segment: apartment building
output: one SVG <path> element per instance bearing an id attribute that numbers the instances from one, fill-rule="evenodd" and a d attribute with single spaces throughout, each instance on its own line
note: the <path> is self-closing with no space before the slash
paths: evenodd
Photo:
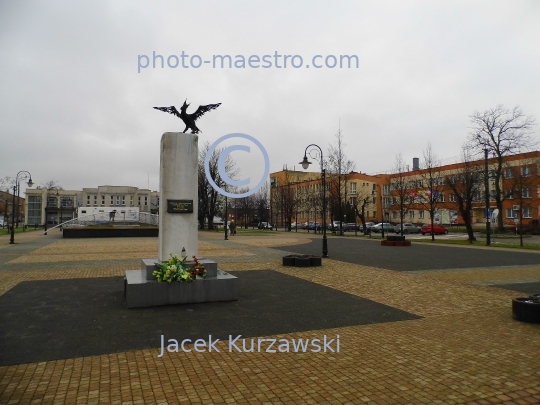
<path id="1" fill-rule="evenodd" d="M 346 222 L 355 222 L 355 207 L 359 207 L 359 202 L 366 201 L 364 205 L 366 221 L 386 221 L 398 223 L 403 213 L 405 222 L 423 224 L 430 223 L 432 207 L 435 222 L 447 225 L 461 224 L 464 222 L 458 208 L 458 199 L 454 190 L 449 187 L 448 180 L 459 181 L 466 167 L 478 173 L 471 213 L 472 223 L 485 223 L 485 160 L 444 165 L 428 169 L 420 167 L 419 158 L 414 158 L 411 166 L 400 173 L 369 175 L 355 172 L 347 173 L 341 187 L 341 218 L 337 217 L 336 201 L 332 201 L 332 187 L 336 187 L 331 177 L 327 175 L 327 223 L 334 219 Z M 504 225 L 512 225 L 522 220 L 525 225 L 540 218 L 540 151 L 510 155 L 503 160 L 501 177 L 497 180 L 497 162 L 495 158 L 488 158 L 489 205 L 491 213 L 496 209 L 495 190 L 495 182 L 499 181 L 503 208 L 497 215 L 503 216 Z M 293 210 L 292 221 L 305 222 L 322 222 L 322 190 L 320 173 L 284 170 L 271 174 L 271 198 L 272 222 L 279 224 L 286 223 L 287 214 Z"/>
<path id="2" fill-rule="evenodd" d="M 271 222 L 281 226 L 286 224 L 288 215 L 292 214 L 292 222 L 322 222 L 322 184 L 321 173 L 284 170 L 270 174 L 270 209 Z M 380 210 L 380 197 L 381 189 L 379 185 L 381 178 L 357 172 L 347 173 L 341 185 L 342 189 L 340 194 L 343 200 L 347 202 L 342 209 L 343 221 L 347 223 L 347 217 L 354 223 L 354 207 L 364 205 L 366 221 L 376 220 L 377 214 Z M 326 213 L 327 223 L 333 220 L 339 220 L 337 210 L 331 208 L 335 206 L 335 196 L 336 192 L 335 181 L 331 175 L 327 175 L 326 184 L 327 211 Z"/>
<path id="3" fill-rule="evenodd" d="M 39 187 L 26 190 L 27 203 L 25 207 L 25 218 L 28 225 L 41 225 L 46 222 L 48 226 L 53 226 L 76 217 L 78 207 L 110 207 L 118 209 L 125 207 L 138 207 L 140 212 L 158 213 L 159 205 L 159 192 L 128 186 L 112 186 L 107 185 L 94 188 L 84 188 L 80 190 L 49 189 Z"/>

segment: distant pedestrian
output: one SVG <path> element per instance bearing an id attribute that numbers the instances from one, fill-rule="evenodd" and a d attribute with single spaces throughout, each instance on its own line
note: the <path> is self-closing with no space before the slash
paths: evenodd
<path id="1" fill-rule="evenodd" d="M 115 221 L 115 217 L 117 210 L 114 210 L 109 213 L 109 222 L 113 222 Z"/>
<path id="2" fill-rule="evenodd" d="M 234 222 L 235 221 L 231 221 L 230 226 L 230 231 L 231 235 L 235 235 L 236 233 L 236 226 Z"/>

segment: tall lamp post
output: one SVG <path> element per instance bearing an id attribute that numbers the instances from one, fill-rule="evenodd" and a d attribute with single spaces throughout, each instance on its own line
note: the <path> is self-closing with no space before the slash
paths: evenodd
<path id="1" fill-rule="evenodd" d="M 351 199 L 350 203 L 351 207 L 355 220 L 355 236 L 356 238 L 358 229 L 357 225 L 357 213 L 358 215 L 357 205 L 352 202 L 356 202 L 356 200 Z"/>
<path id="2" fill-rule="evenodd" d="M 314 144 L 311 144 L 306 147 L 305 152 L 303 159 L 300 163 L 302 165 L 303 169 L 307 169 L 311 163 L 308 161 L 307 154 L 307 150 L 312 146 L 318 148 L 320 155 L 320 162 L 323 193 L 323 206 L 322 211 L 323 225 L 322 223 L 323 234 L 322 257 L 328 258 L 328 249 L 326 231 L 326 172 L 324 166 L 324 162 L 322 149 L 318 145 Z M 317 160 L 316 158 L 313 159 Z"/>
<path id="3" fill-rule="evenodd" d="M 48 196 L 48 192 L 53 189 L 56 190 L 56 195 L 60 200 L 59 193 L 59 188 L 57 187 L 51 187 L 47 189 L 47 195 L 46 199 L 47 199 L 45 207 L 46 207 L 45 212 L 45 224 L 44 231 L 45 231 L 44 235 L 47 235 L 47 216 Z M 59 224 L 61 224 L 62 210 L 62 205 L 60 201 L 60 215 Z M 54 225 L 54 219 L 53 221 L 53 227 Z"/>
<path id="4" fill-rule="evenodd" d="M 19 196 L 20 182 L 19 177 L 22 173 L 21 179 L 24 178 L 24 179 L 29 178 L 27 183 L 29 187 L 32 187 L 33 183 L 31 175 L 28 171 L 19 171 L 16 176 L 15 184 L 13 187 L 13 191 L 12 214 L 12 218 L 11 231 L 10 244 L 14 244 L 14 236 L 15 216 L 15 212 L 18 207 L 19 201 Z M 15 192 L 17 192 L 17 205 L 15 205 Z"/>
<path id="5" fill-rule="evenodd" d="M 224 232 L 224 240 L 228 240 L 228 214 L 227 210 L 228 202 L 227 196 L 225 196 L 225 213 Z"/>
<path id="6" fill-rule="evenodd" d="M 377 184 L 377 186 L 379 189 L 381 205 L 381 227 L 382 237 L 384 240 L 385 235 L 384 226 L 384 208 L 383 203 L 382 190 L 381 186 Z M 374 189 L 372 192 L 372 195 L 375 195 L 376 191 Z"/>
<path id="7" fill-rule="evenodd" d="M 491 231 L 490 222 L 490 213 L 489 208 L 490 202 L 489 183 L 488 160 L 488 153 L 489 151 L 487 147 L 484 149 L 485 155 L 485 174 L 484 178 L 485 186 L 485 204 L 486 226 L 486 245 L 490 245 L 491 241 L 491 237 L 490 235 Z"/>

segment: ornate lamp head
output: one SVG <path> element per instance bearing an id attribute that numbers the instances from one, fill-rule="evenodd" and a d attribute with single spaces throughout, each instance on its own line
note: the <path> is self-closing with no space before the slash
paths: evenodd
<path id="1" fill-rule="evenodd" d="M 304 155 L 304 157 L 301 163 L 300 161 L 299 164 L 301 164 L 303 168 L 303 169 L 307 169 L 311 163 L 311 162 L 308 161 L 307 156 L 308 155 Z"/>

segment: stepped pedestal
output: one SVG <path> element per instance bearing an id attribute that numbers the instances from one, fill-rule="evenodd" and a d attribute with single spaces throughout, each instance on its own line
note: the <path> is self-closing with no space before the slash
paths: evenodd
<path id="1" fill-rule="evenodd" d="M 142 259 L 140 270 L 126 270 L 125 287 L 126 304 L 128 308 L 146 307 L 179 304 L 238 300 L 238 278 L 218 269 L 216 262 L 206 259 L 198 260 L 207 270 L 207 275 L 205 279 L 188 282 L 158 282 L 152 274 L 156 268 L 155 263 L 159 261 L 155 259 Z M 195 262 L 186 262 L 187 267 L 193 267 Z"/>
<path id="2" fill-rule="evenodd" d="M 177 133 L 164 133 L 161 139 L 160 168 L 159 233 L 159 257 L 155 259 L 142 259 L 141 270 L 127 270 L 125 280 L 125 297 L 128 308 L 146 307 L 166 305 L 238 300 L 238 278 L 217 269 L 217 262 L 205 259 L 199 259 L 200 263 L 207 269 L 207 275 L 205 279 L 189 282 L 158 282 L 152 274 L 156 268 L 155 263 L 167 262 L 171 254 L 179 256 L 184 248 L 188 258 L 198 254 L 198 230 L 197 226 L 198 200 L 198 136 L 193 134 Z M 193 267 L 195 262 L 187 262 L 188 267 Z"/>

